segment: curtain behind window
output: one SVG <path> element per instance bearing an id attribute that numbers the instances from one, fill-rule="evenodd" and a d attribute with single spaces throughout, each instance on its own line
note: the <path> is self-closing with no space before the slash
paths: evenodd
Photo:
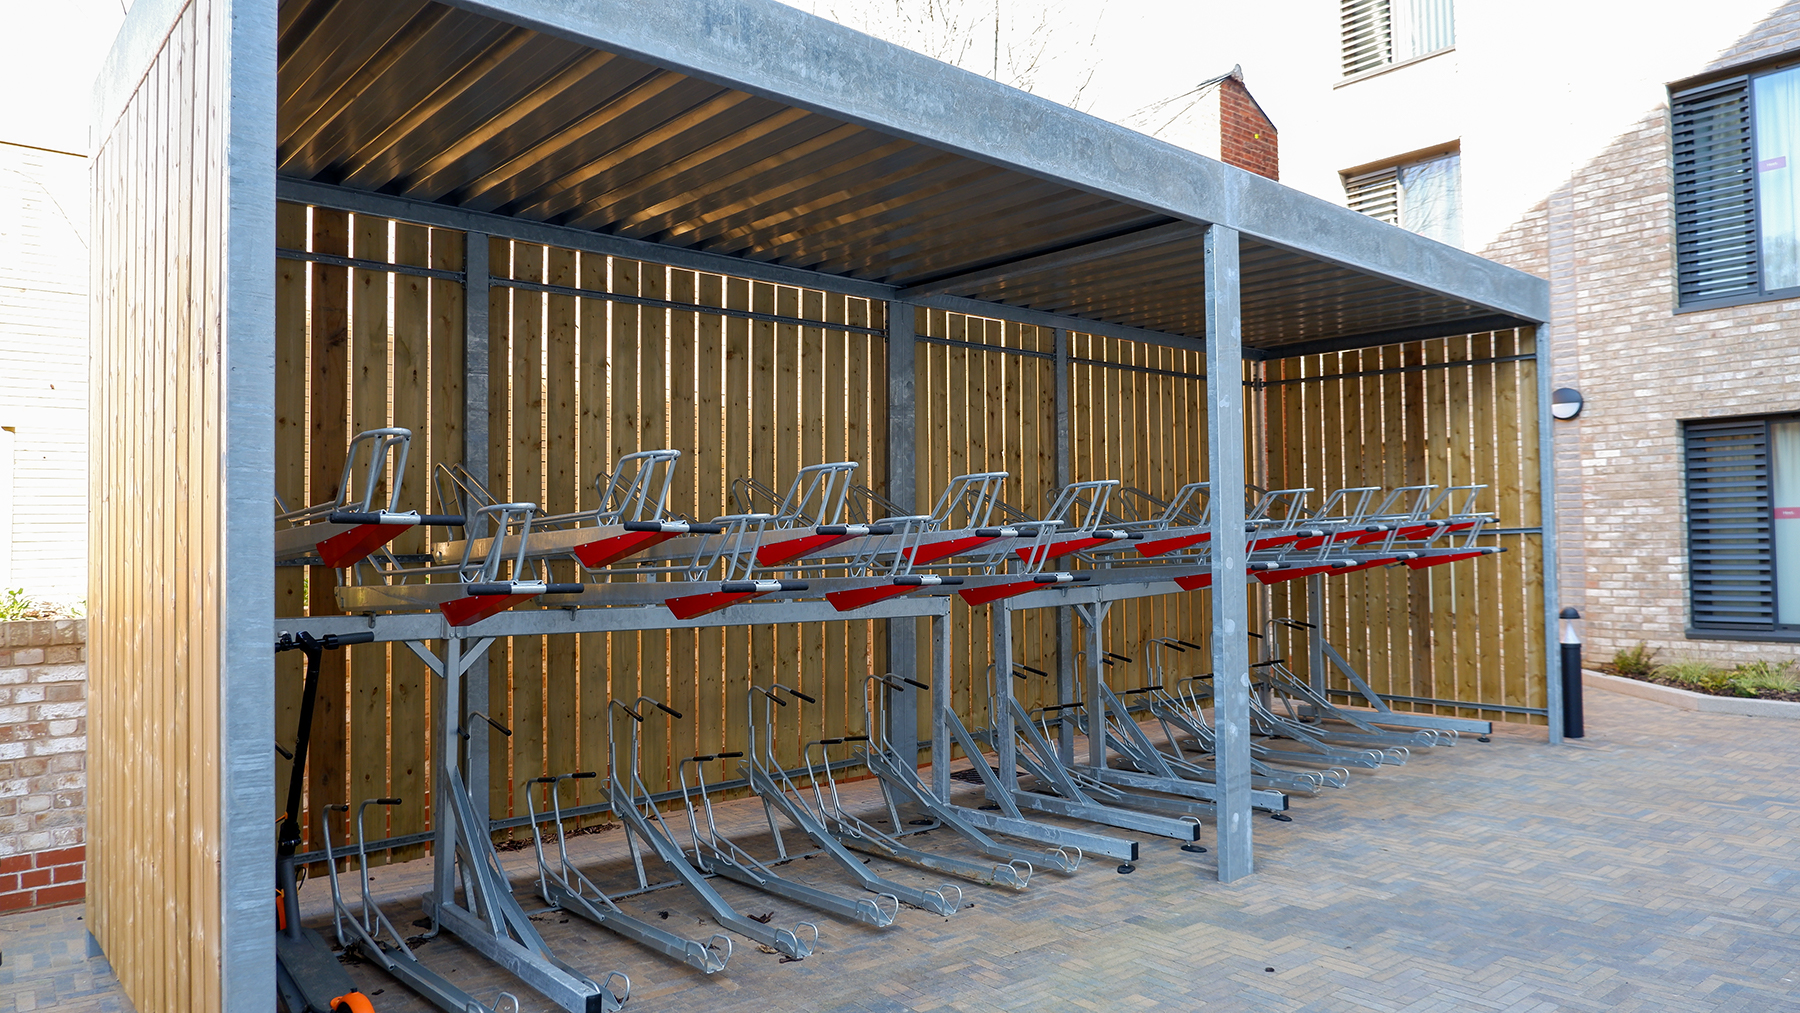
<path id="1" fill-rule="evenodd" d="M 1397 0 L 1393 5 L 1394 60 L 1401 61 L 1450 48 L 1455 43 L 1453 5 L 1452 0 Z"/>
<path id="2" fill-rule="evenodd" d="M 1777 613 L 1776 623 L 1800 625 L 1800 420 L 1770 424 L 1770 471 Z"/>
<path id="3" fill-rule="evenodd" d="M 1764 291 L 1800 287 L 1800 68 L 1756 78 L 1753 82 L 1754 130 Z"/>
<path id="4" fill-rule="evenodd" d="M 1463 245 L 1462 208 L 1459 153 L 1403 167 L 1399 169 L 1400 207 L 1400 225 L 1410 231 L 1459 248 Z"/>

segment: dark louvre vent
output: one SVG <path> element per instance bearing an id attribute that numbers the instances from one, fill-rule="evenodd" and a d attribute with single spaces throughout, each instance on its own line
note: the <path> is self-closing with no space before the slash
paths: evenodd
<path id="1" fill-rule="evenodd" d="M 1671 104 L 1679 304 L 1684 307 L 1736 300 L 1759 293 L 1752 137 L 1747 78 L 1739 78 L 1672 95 Z"/>
<path id="2" fill-rule="evenodd" d="M 1692 625 L 1697 629 L 1770 629 L 1774 622 L 1773 561 L 1771 551 L 1771 500 L 1767 424 L 1763 419 L 1688 423 L 1685 428 Z"/>

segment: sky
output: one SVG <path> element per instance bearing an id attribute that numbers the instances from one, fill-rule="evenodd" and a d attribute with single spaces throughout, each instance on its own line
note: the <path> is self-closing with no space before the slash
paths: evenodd
<path id="1" fill-rule="evenodd" d="M 0 59 L 0 94 L 8 97 L 0 109 L 0 140 L 78 154 L 88 153 L 92 84 L 124 18 L 126 0 L 0 0 L 0 24 L 5 24 L 10 41 L 4 59 Z"/>

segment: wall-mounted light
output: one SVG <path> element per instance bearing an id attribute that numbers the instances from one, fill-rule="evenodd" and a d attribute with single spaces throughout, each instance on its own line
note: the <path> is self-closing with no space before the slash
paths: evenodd
<path id="1" fill-rule="evenodd" d="M 1561 420 L 1574 419 L 1581 412 L 1584 402 L 1582 395 L 1578 390 L 1564 387 L 1554 390 L 1551 396 L 1550 411 L 1554 418 Z"/>

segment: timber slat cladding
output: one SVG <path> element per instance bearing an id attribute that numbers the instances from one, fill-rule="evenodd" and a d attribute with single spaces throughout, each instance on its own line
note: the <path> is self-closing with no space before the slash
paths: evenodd
<path id="1" fill-rule="evenodd" d="M 699 520 L 737 511 L 731 481 L 751 477 L 781 493 L 799 466 L 835 460 L 861 461 L 856 481 L 885 493 L 886 376 L 885 304 L 485 237 L 490 244 L 488 486 L 499 499 L 538 502 L 548 513 L 595 507 L 594 478 L 625 453 L 668 446 L 684 451 L 670 506 Z M 516 733 L 489 753 L 492 816 L 523 815 L 520 781 L 541 774 L 605 768 L 609 700 L 653 695 L 684 715 L 649 717 L 644 736 L 645 779 L 653 791 L 672 787 L 682 757 L 746 748 L 747 686 L 782 681 L 819 699 L 777 712 L 776 755 L 797 765 L 806 741 L 864 731 L 864 674 L 885 670 L 884 639 L 866 619 L 814 626 L 518 638 L 489 652 L 490 713 Z M 1537 524 L 1535 385 L 1531 362 L 1496 362 L 1529 347 L 1529 334 L 1500 333 L 1252 365 L 1245 423 L 1253 480 L 1268 487 L 1489 482 L 1483 503 L 1509 528 Z M 349 437 L 362 428 L 402 424 L 416 432 L 401 507 L 427 509 L 432 468 L 462 459 L 463 285 L 454 279 L 283 261 L 278 276 L 278 487 L 291 508 L 333 494 Z M 1542 606 L 1536 535 L 1502 535 L 1503 556 L 1431 570 L 1377 569 L 1327 581 L 1329 636 L 1383 693 L 1543 707 L 1543 660 L 1532 631 Z M 1005 469 L 1009 503 L 1039 516 L 1057 475 L 1053 340 L 1050 330 L 925 309 L 916 312 L 915 509 L 927 511 L 952 475 Z M 1165 500 L 1206 473 L 1204 356 L 1200 352 L 1070 333 L 1070 478 L 1111 478 Z M 385 813 L 388 836 L 428 829 L 435 683 L 408 650 L 369 646 L 328 664 L 308 781 L 311 803 L 391 793 L 407 801 Z M 282 204 L 277 219 L 281 246 L 457 272 L 463 265 L 462 234 Z M 1103 625 L 1102 648 L 1135 659 L 1106 671 L 1118 690 L 1145 684 L 1146 641 L 1164 635 L 1204 644 L 1212 621 L 1209 594 L 1183 594 L 1116 604 Z M 966 721 L 988 721 L 991 610 L 953 603 L 951 701 Z M 1046 609 L 1014 617 L 1015 660 L 1053 672 L 1056 617 Z M 1307 615 L 1305 583 L 1252 588 L 1253 615 Z M 283 569 L 276 581 L 294 599 L 309 587 L 313 612 L 333 611 L 331 572 Z M 298 706 L 298 664 L 288 663 L 277 709 L 287 738 Z M 1210 670 L 1207 653 L 1165 654 L 1168 682 Z M 1028 708 L 1056 702 L 1055 680 L 1035 678 L 1014 688 Z M 602 801 L 596 782 L 564 782 L 565 807 Z M 1296 638 L 1270 646 L 1305 674 L 1305 650 Z M 580 294 L 509 287 L 508 279 L 558 285 Z M 736 776 L 732 763 L 713 762 L 708 780 Z M 920 659 L 930 656 L 928 624 L 918 624 Z M 318 848 L 317 816 L 309 814 L 307 848 Z M 557 561 L 552 576 L 574 579 L 575 564 Z M 751 320 L 719 310 L 780 315 Z"/>
<path id="2" fill-rule="evenodd" d="M 213 68 L 221 34 L 204 3 L 183 10 L 115 122 L 101 124 L 104 136 L 92 162 L 93 249 L 89 536 L 89 593 L 90 771 L 88 924 L 140 1010 L 219 1009 L 218 965 L 227 953 L 219 871 L 225 831 L 221 810 L 221 612 L 225 529 L 220 494 L 226 305 L 221 290 L 226 176 L 222 119 L 193 112 L 229 105 Z M 304 304 L 303 272 L 275 278 L 275 301 L 291 310 Z M 289 327 L 274 335 L 277 356 L 304 361 L 303 336 Z M 279 441 L 292 447 L 304 409 L 285 398 Z M 276 468 L 277 484 L 291 490 L 305 465 Z M 300 234 L 306 224 L 290 214 L 274 224 L 284 237 Z M 278 710 L 294 704 L 296 693 L 276 699 Z M 280 590 L 296 596 L 300 589 L 291 578 Z"/>
<path id="3" fill-rule="evenodd" d="M 1322 491 L 1345 485 L 1485 484 L 1475 508 L 1498 513 L 1497 527 L 1526 533 L 1485 534 L 1479 543 L 1506 547 L 1501 555 L 1425 570 L 1375 569 L 1326 580 L 1327 637 L 1379 693 L 1513 707 L 1545 707 L 1545 661 L 1536 630 L 1543 606 L 1539 507 L 1535 362 L 1510 358 L 1530 351 L 1533 336 L 1523 330 L 1478 334 L 1270 363 L 1264 412 L 1282 422 L 1269 451 L 1271 487 L 1312 487 Z M 1482 709 L 1396 703 L 1398 709 L 1542 724 L 1543 717 Z M 1276 586 L 1269 602 L 1273 613 L 1305 618 L 1307 591 L 1297 581 Z M 1302 641 L 1296 637 L 1286 653 L 1297 673 L 1310 674 Z M 1335 689 L 1350 685 L 1327 663 L 1327 683 Z"/>

